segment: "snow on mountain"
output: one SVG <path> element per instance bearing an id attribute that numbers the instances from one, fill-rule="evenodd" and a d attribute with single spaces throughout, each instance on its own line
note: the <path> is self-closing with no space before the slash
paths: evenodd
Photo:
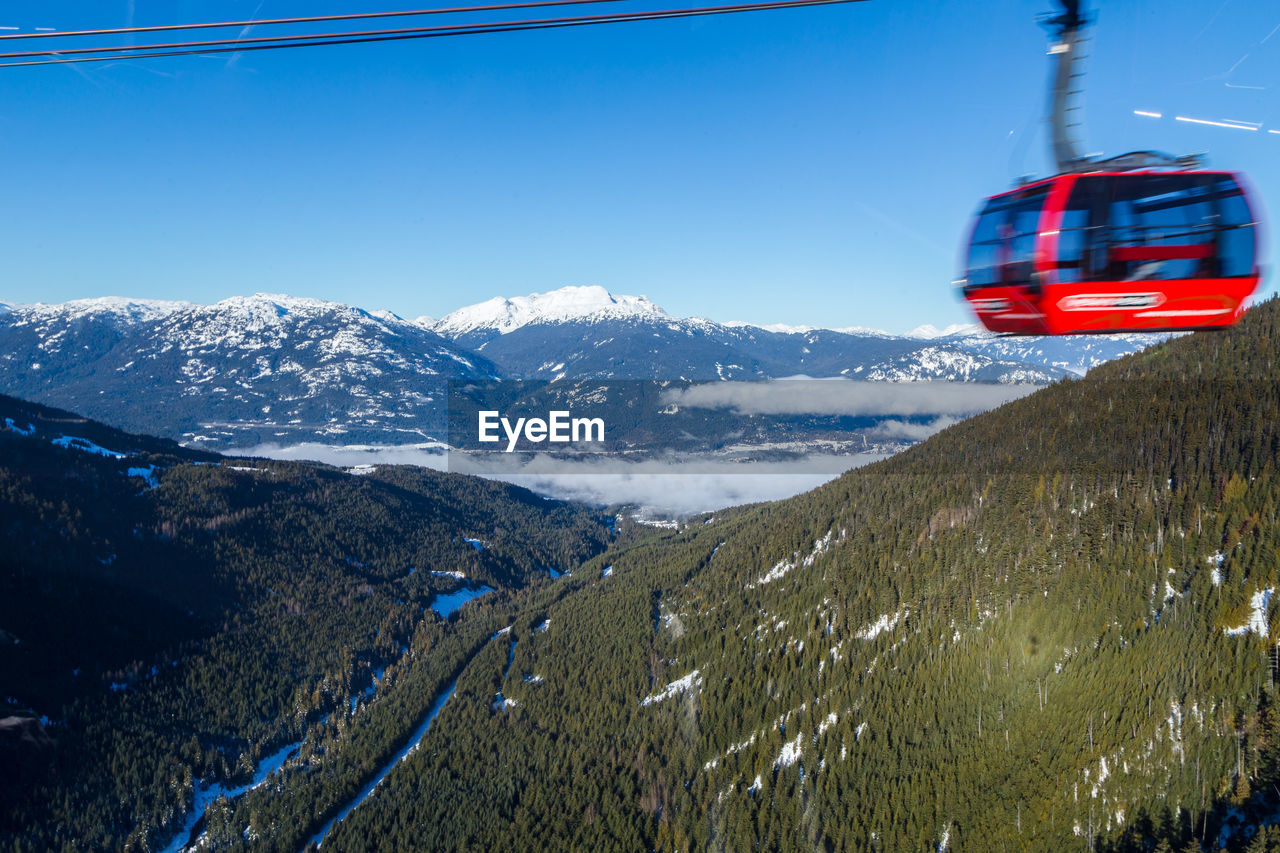
<path id="1" fill-rule="evenodd" d="M 1065 336 L 1001 336 L 973 327 L 934 338 L 931 342 L 950 346 L 1000 359 L 1028 362 L 1082 375 L 1093 367 L 1168 339 L 1173 336 L 1168 333 L 1129 333 Z"/>
<path id="2" fill-rule="evenodd" d="M 940 338 L 981 333 L 981 327 L 977 324 L 968 324 L 958 323 L 948 325 L 943 329 L 939 329 L 932 324 L 925 324 L 918 326 L 904 337 L 926 340 L 932 340 Z"/>
<path id="3" fill-rule="evenodd" d="M 1051 382 L 1064 375 L 1064 369 L 991 354 L 970 352 L 945 340 L 927 342 L 858 327 L 837 330 L 782 324 L 762 326 L 743 322 L 674 317 L 643 297 L 619 296 L 594 287 L 563 289 L 547 294 L 495 299 L 458 310 L 432 327 L 439 333 L 492 359 L 508 377 L 529 379 L 684 380 L 755 380 L 797 375 L 889 379 L 932 379 Z"/>
<path id="4" fill-rule="evenodd" d="M 931 324 L 920 325 L 907 334 L 906 338 L 955 347 L 970 352 L 983 354 L 997 359 L 1023 361 L 1082 375 L 1093 367 L 1172 337 L 1167 333 L 1127 333 L 1067 336 L 1011 336 L 994 334 L 973 323 L 956 323 L 940 329 Z"/>
<path id="5" fill-rule="evenodd" d="M 391 349 L 383 339 L 417 327 L 388 312 L 371 313 L 348 305 L 316 299 L 262 293 L 249 297 L 233 297 L 208 306 L 192 305 L 164 316 L 158 328 L 181 333 L 172 336 L 175 345 L 188 354 L 232 349 L 243 351 L 271 349 L 314 347 L 327 360 L 339 355 L 358 358 L 390 355 Z M 289 340 L 305 328 L 306 340 L 301 342 Z"/>
<path id="6" fill-rule="evenodd" d="M 868 327 L 856 326 L 836 328 L 832 328 L 804 325 L 795 325 L 780 323 L 762 325 L 741 321 L 724 321 L 718 325 L 728 328 L 761 330 L 778 334 L 799 335 L 825 331 L 833 331 L 843 334 L 885 338 L 898 337 L 888 332 Z"/>
<path id="7" fill-rule="evenodd" d="M 347 440 L 410 443 L 443 434 L 445 381 L 452 378 L 485 379 L 496 375 L 496 367 L 487 360 L 389 312 L 372 313 L 339 303 L 276 294 L 232 297 L 212 305 L 150 304 L 134 301 L 82 301 L 61 306 L 21 307 L 0 317 L 0 380 L 11 394 L 68 408 L 124 428 L 213 446 L 265 442 L 290 443 L 342 436 Z"/>
<path id="8" fill-rule="evenodd" d="M 881 361 L 870 365 L 864 369 L 860 367 L 849 373 L 850 378 L 872 381 L 905 382 L 930 381 L 961 381 L 994 382 L 1002 384 L 1042 384 L 1053 380 L 1053 374 L 1038 366 L 1014 360 L 1003 360 L 953 347 L 932 345 L 923 347 L 907 355 Z"/>
<path id="9" fill-rule="evenodd" d="M 720 324 L 726 328 L 739 329 L 758 329 L 779 334 L 803 334 L 818 331 L 819 327 L 804 325 L 795 325 L 780 323 L 762 325 L 741 321 L 724 321 Z"/>
<path id="10" fill-rule="evenodd" d="M 758 380 L 798 375 L 891 381 L 941 380 L 1047 383 L 1147 345 L 1160 336 L 1125 335 L 1082 338 L 1001 338 L 967 327 L 919 328 L 909 338 L 872 330 L 775 325 L 769 327 L 672 316 L 645 297 L 615 295 L 600 287 L 569 287 L 543 294 L 494 299 L 455 311 L 439 321 L 405 319 L 389 311 L 371 311 L 319 299 L 267 294 L 233 297 L 211 305 L 107 297 L 49 305 L 15 306 L 0 315 L 0 381 L 9 393 L 73 410 L 128 429 L 211 446 L 315 442 L 404 444 L 443 437 L 444 396 L 448 379 L 684 380 L 689 381 Z"/>
<path id="11" fill-rule="evenodd" d="M 24 306 L 6 306 L 14 310 L 20 310 L 30 317 L 30 322 L 39 322 L 46 319 L 67 319 L 93 317 L 130 322 L 153 320 L 183 309 L 193 307 L 192 302 L 144 299 L 108 296 L 103 297 L 80 299 L 51 304 L 38 303 Z"/>
<path id="12" fill-rule="evenodd" d="M 535 293 L 528 296 L 507 298 L 498 297 L 453 311 L 430 327 L 439 334 L 455 338 L 477 331 L 494 331 L 500 334 L 506 334 L 531 323 L 561 323 L 575 321 L 642 318 L 655 320 L 674 319 L 645 296 L 615 296 L 601 286 L 569 286 L 543 294 Z"/>
<path id="13" fill-rule="evenodd" d="M 191 303 L 116 297 L 102 297 L 52 304 L 12 305 L 8 311 L 0 312 L 0 321 L 7 332 L 4 348 L 0 348 L 0 366 L 17 361 L 30 363 L 32 370 L 45 370 L 44 376 L 53 378 L 49 372 L 57 363 L 56 357 L 64 350 L 79 363 L 89 363 L 111 350 L 131 328 L 161 319 L 177 311 L 192 307 Z"/>
<path id="14" fill-rule="evenodd" d="M 844 334 L 868 337 L 889 338 L 899 337 L 886 331 L 870 327 L 856 326 L 834 328 L 831 330 Z"/>
<path id="15" fill-rule="evenodd" d="M 659 378 L 693 380 L 761 379 L 801 373 L 812 376 L 854 376 L 884 380 L 935 379 L 1048 382 L 1069 374 L 1082 374 L 1093 366 L 1144 347 L 1160 338 L 1144 334 L 1061 338 L 1009 338 L 989 334 L 975 324 L 921 325 L 905 336 L 858 326 L 835 329 L 804 325 L 766 324 L 674 317 L 644 297 L 615 295 L 601 287 L 569 287 L 543 294 L 493 299 L 457 310 L 436 323 L 417 321 L 458 344 L 490 357 L 509 377 L 534 379 L 579 378 L 620 379 Z"/>
<path id="16" fill-rule="evenodd" d="M 414 325 L 421 325 L 416 321 L 407 321 L 402 317 L 388 310 L 382 309 L 374 310 L 367 312 L 374 317 L 391 322 L 410 322 Z"/>

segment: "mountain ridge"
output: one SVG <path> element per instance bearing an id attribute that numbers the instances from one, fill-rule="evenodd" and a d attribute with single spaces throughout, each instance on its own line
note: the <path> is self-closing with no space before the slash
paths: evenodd
<path id="1" fill-rule="evenodd" d="M 802 375 L 880 381 L 945 380 L 1043 384 L 1144 345 L 1137 339 L 1013 342 L 966 335 L 925 340 L 820 329 L 775 331 L 755 326 L 673 317 L 644 297 L 619 296 L 597 288 L 568 288 L 528 297 L 488 300 L 432 324 L 407 320 L 389 311 L 372 311 L 327 300 L 266 293 L 232 297 L 210 305 L 108 297 L 54 305 L 18 306 L 0 316 L 0 380 L 12 394 L 71 409 L 130 430 L 155 433 L 213 448 L 324 443 L 401 445 L 444 440 L 446 425 L 442 409 L 450 380 L 669 380 L 689 382 L 772 379 Z"/>
<path id="2" fill-rule="evenodd" d="M 498 371 L 489 361 L 389 312 L 378 315 L 351 306 L 317 299 L 261 294 L 227 299 L 210 306 L 171 303 L 134 310 L 132 300 L 77 303 L 62 311 L 56 306 L 21 308 L 0 316 L 0 337 L 6 344 L 0 367 L 7 389 L 29 399 L 72 408 L 121 427 L 196 442 L 249 445 L 296 436 L 400 437 L 399 444 L 428 440 L 443 433 L 444 423 L 439 404 L 448 378 L 491 380 Z"/>
<path id="3" fill-rule="evenodd" d="M 1049 381 L 1066 373 L 1081 375 L 1091 367 L 1163 339 L 1163 335 L 1127 334 L 1064 339 L 1028 338 L 1017 346 L 972 324 L 956 324 L 940 330 L 926 324 L 903 336 L 861 327 L 836 328 L 675 317 L 644 297 L 616 296 L 599 287 L 569 287 L 529 297 L 497 298 L 460 309 L 428 326 L 451 340 L 490 356 L 508 372 L 521 378 L 551 379 L 559 375 L 561 368 L 577 364 L 578 373 L 607 378 L 642 378 L 646 375 L 697 380 L 776 377 L 806 372 L 805 361 L 832 376 L 860 372 L 863 378 L 899 380 L 914 378 L 975 378 L 971 375 L 943 377 L 862 361 L 869 344 L 884 348 L 890 357 L 934 347 L 987 360 L 984 381 L 995 380 L 997 363 L 1007 371 L 1020 363 L 1024 370 L 1047 369 L 1047 373 L 1032 381 Z M 678 354 L 681 341 L 709 342 L 692 358 L 662 358 L 673 346 Z M 609 365 L 592 346 L 603 339 L 626 351 Z M 620 368 L 618 361 L 641 364 L 639 368 Z"/>

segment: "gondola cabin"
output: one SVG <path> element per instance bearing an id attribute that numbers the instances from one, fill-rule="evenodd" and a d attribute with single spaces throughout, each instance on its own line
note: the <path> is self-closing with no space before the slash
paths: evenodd
<path id="1" fill-rule="evenodd" d="M 1222 328 L 1237 322 L 1258 283 L 1256 220 L 1240 179 L 1234 173 L 1209 171 L 1130 171 L 1057 175 L 987 199 L 977 217 L 968 244 L 963 295 L 987 330 L 1000 333 L 1045 335 Z"/>

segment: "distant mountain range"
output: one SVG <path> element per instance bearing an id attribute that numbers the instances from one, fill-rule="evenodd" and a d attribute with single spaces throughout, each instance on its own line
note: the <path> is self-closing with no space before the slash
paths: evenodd
<path id="1" fill-rule="evenodd" d="M 421 318 L 416 322 L 492 360 L 509 376 L 523 378 L 685 379 L 695 381 L 778 378 L 797 375 L 907 381 L 927 379 L 1043 383 L 1077 373 L 1155 342 L 1157 335 L 1125 335 L 1067 338 L 998 338 L 971 326 L 953 326 L 941 331 L 925 326 L 904 337 L 866 328 L 833 329 L 776 325 L 765 326 L 671 316 L 645 297 L 612 295 L 602 287 L 568 287 L 548 293 L 508 299 L 497 298 L 460 309 L 439 320 Z"/>
<path id="2" fill-rule="evenodd" d="M 215 446 L 240 445 L 298 437 L 339 439 L 352 434 L 395 444 L 426 440 L 441 430 L 442 381 L 453 378 L 482 379 L 497 375 L 494 364 L 422 327 L 387 313 L 375 314 L 341 304 L 301 298 L 263 295 L 228 299 L 211 306 L 108 298 L 15 308 L 0 317 L 0 376 L 6 391 L 26 399 L 72 407 L 117 426 Z"/>
<path id="3" fill-rule="evenodd" d="M 266 442 L 293 444 L 301 442 L 411 444 L 442 439 L 445 429 L 442 398 L 447 380 L 758 380 L 800 376 L 899 381 L 938 380 L 1044 384 L 1146 346 L 1153 336 L 1127 335 L 1063 339 L 1000 339 L 970 328 L 916 331 L 915 336 L 896 336 L 872 330 L 771 327 L 672 316 L 644 296 L 613 295 L 601 287 L 567 287 L 550 293 L 481 302 L 438 319 L 411 319 L 322 300 L 265 294 L 227 299 L 213 305 L 110 298 L 0 308 L 0 382 L 8 393 L 38 402 L 70 408 L 122 428 L 144 431 L 207 447 L 244 447 Z"/>

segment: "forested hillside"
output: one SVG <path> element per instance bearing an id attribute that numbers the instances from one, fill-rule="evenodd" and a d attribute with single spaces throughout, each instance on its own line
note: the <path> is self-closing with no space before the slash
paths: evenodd
<path id="1" fill-rule="evenodd" d="M 262 759 L 326 723 L 357 735 L 365 765 L 391 752 L 430 706 L 438 681 L 450 677 L 471 652 L 468 630 L 436 613 L 443 595 L 492 588 L 483 601 L 502 603 L 518 590 L 550 584 L 550 569 L 566 569 L 606 547 L 614 520 L 502 484 L 415 468 L 338 469 L 317 465 L 234 459 L 188 451 L 171 442 L 129 435 L 60 411 L 0 396 L 0 680 L 6 721 L 0 725 L 0 849 L 152 849 L 166 844 L 191 813 L 194 794 L 209 785 L 244 782 Z M 363 781 L 360 766 L 331 786 L 334 800 Z"/>
<path id="2" fill-rule="evenodd" d="M 575 580 L 576 593 L 514 620 L 511 664 L 497 647 L 474 659 L 421 749 L 325 840 L 325 850 L 392 849 L 1138 850 L 1271 849 L 1253 828 L 1276 817 L 1280 770 L 1272 663 L 1279 621 L 1270 605 L 1280 566 L 1280 388 L 1274 378 L 1280 352 L 1280 302 L 1256 308 L 1237 330 L 1173 340 L 949 429 L 920 446 L 789 501 L 695 521 L 662 541 L 620 546 Z M 270 834 L 246 805 L 227 826 Z"/>

